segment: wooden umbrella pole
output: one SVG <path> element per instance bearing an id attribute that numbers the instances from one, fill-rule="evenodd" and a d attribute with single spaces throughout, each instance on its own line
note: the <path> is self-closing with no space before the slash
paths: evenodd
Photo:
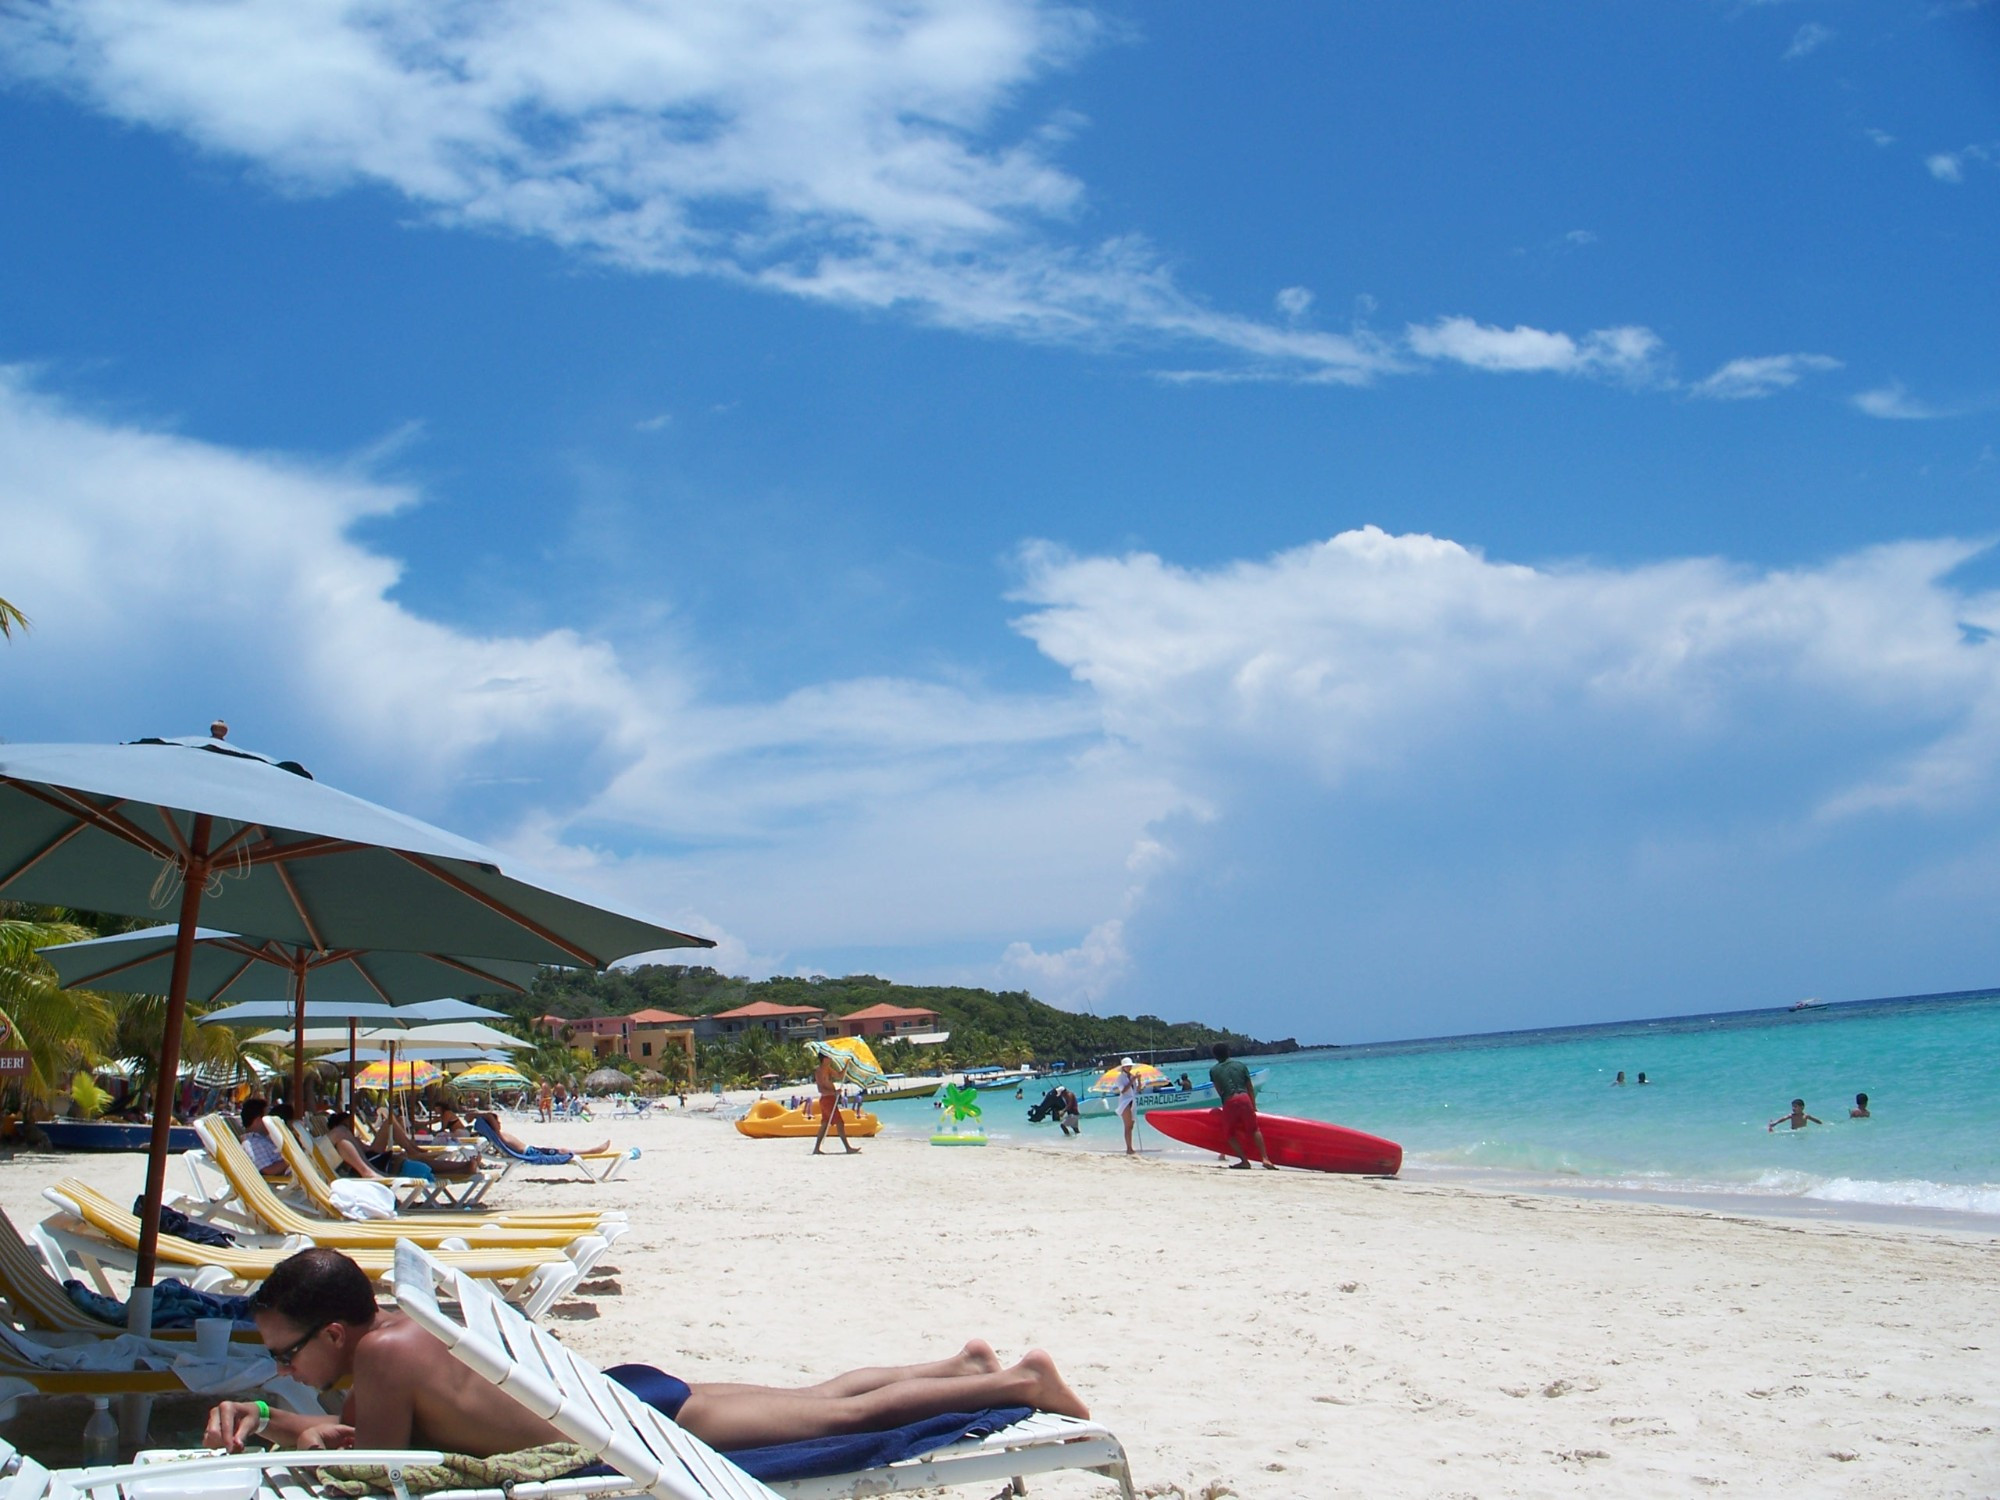
<path id="1" fill-rule="evenodd" d="M 208 877 L 212 817 L 202 813 L 195 818 L 183 872 L 183 889 L 161 1050 L 156 1073 L 154 1111 L 138 1250 L 128 1311 L 128 1330 L 143 1336 L 151 1333 L 152 1288 L 157 1257 L 160 1212 L 170 1143 L 174 1097 L 177 1092 L 181 1037 L 201 900 Z"/>
<path id="2" fill-rule="evenodd" d="M 295 1015 L 294 1053 L 292 1071 L 292 1086 L 290 1103 L 296 1118 L 303 1119 L 305 1114 L 304 1084 L 307 975 L 307 958 L 302 948 L 294 954 Z"/>

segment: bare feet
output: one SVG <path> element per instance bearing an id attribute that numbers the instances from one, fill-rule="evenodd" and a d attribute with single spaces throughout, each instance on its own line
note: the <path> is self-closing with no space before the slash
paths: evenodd
<path id="1" fill-rule="evenodd" d="M 1084 1419 L 1089 1417 L 1088 1408 L 1067 1384 L 1058 1371 L 1051 1356 L 1046 1351 L 1032 1350 L 1022 1358 L 1017 1368 L 1031 1377 L 1030 1386 L 1025 1398 L 1027 1403 L 1038 1410 Z"/>
<path id="2" fill-rule="evenodd" d="M 967 1342 L 959 1356 L 959 1361 L 964 1367 L 963 1374 L 996 1373 L 1003 1367 L 991 1345 L 984 1340 L 974 1339 Z"/>

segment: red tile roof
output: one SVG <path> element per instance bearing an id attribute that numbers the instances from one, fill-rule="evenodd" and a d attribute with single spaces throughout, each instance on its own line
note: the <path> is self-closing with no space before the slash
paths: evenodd
<path id="1" fill-rule="evenodd" d="M 872 1006 L 833 1018 L 843 1021 L 851 1021 L 861 1019 L 936 1018 L 939 1013 L 928 1009 L 903 1007 L 885 1003 L 879 1003 Z"/>
<path id="2" fill-rule="evenodd" d="M 628 1019 L 637 1024 L 650 1026 L 688 1024 L 692 1023 L 696 1018 L 663 1010 L 649 1008 L 630 1013 Z"/>
<path id="3" fill-rule="evenodd" d="M 766 1001 L 758 1001 L 741 1007 L 718 1013 L 711 1019 L 746 1019 L 785 1016 L 816 1015 L 825 1015 L 824 1008 L 805 1006 L 785 1006 Z"/>

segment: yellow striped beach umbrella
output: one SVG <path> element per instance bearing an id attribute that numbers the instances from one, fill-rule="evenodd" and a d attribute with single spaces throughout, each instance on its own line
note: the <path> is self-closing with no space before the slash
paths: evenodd
<path id="1" fill-rule="evenodd" d="M 867 1043 L 861 1037 L 841 1037 L 823 1041 L 807 1042 L 808 1048 L 815 1053 L 830 1058 L 848 1081 L 865 1087 L 886 1082 L 886 1076 Z"/>
<path id="2" fill-rule="evenodd" d="M 399 1091 L 422 1088 L 439 1080 L 444 1074 L 434 1063 L 420 1059 L 398 1059 L 392 1064 L 387 1060 L 371 1063 L 356 1076 L 354 1086 L 361 1090 L 388 1090 Z"/>

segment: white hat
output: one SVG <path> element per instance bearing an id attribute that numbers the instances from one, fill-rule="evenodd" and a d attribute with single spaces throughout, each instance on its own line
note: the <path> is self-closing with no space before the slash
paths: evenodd
<path id="1" fill-rule="evenodd" d="M 1130 1056 L 1122 1057 L 1119 1067 L 1126 1068 L 1135 1066 L 1134 1060 Z"/>

